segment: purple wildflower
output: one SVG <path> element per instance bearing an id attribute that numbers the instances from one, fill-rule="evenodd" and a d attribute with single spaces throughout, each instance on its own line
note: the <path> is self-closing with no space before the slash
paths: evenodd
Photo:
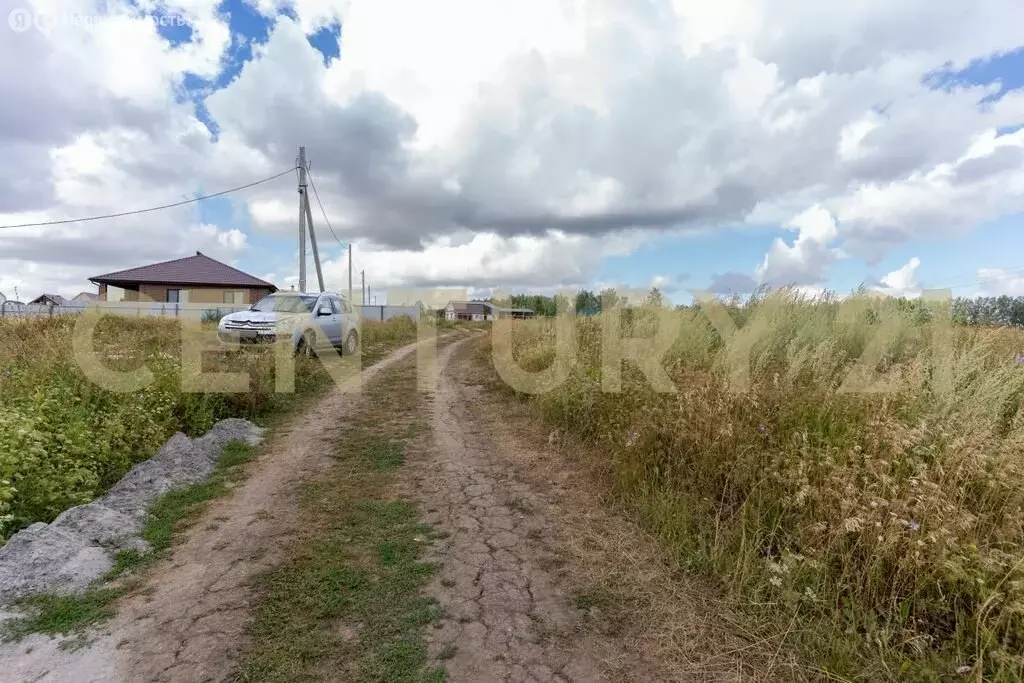
<path id="1" fill-rule="evenodd" d="M 764 432 L 766 431 L 766 426 L 763 424 L 759 424 L 757 428 L 758 428 L 759 431 Z"/>
<path id="2" fill-rule="evenodd" d="M 909 527 L 911 531 L 915 531 L 915 532 L 920 530 L 920 524 L 915 521 L 910 521 L 909 523 Z"/>
<path id="3" fill-rule="evenodd" d="M 1024 364 L 1024 354 L 1017 354 L 1015 358 L 1015 362 L 1018 364 Z"/>

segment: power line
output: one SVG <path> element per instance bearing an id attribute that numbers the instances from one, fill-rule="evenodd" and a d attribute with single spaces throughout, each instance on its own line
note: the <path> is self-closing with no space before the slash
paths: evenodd
<path id="1" fill-rule="evenodd" d="M 277 179 L 294 171 L 294 167 L 275 175 L 237 187 L 206 195 L 182 201 L 149 208 L 102 215 L 79 218 L 0 226 L 1 229 L 21 228 L 47 226 L 115 218 L 152 212 L 173 208 L 221 196 L 246 189 Z"/>
<path id="2" fill-rule="evenodd" d="M 960 289 L 999 282 L 1007 280 L 1019 278 L 1024 276 L 1024 268 L 1016 268 L 1009 270 L 1005 270 L 1001 276 L 983 279 L 965 283 L 934 288 L 935 289 Z"/>
<path id="3" fill-rule="evenodd" d="M 326 223 L 332 235 L 339 244 L 343 248 L 347 245 L 339 239 L 333 229 L 330 223 L 323 205 L 319 197 L 311 172 L 307 172 L 307 176 L 310 184 L 314 192 L 314 195 L 317 200 Z"/>

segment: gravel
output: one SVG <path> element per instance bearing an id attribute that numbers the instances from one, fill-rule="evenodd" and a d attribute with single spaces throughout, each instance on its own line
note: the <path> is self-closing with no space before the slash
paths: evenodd
<path id="1" fill-rule="evenodd" d="M 105 575 L 114 566 L 113 555 L 120 550 L 132 549 L 145 552 L 150 548 L 140 536 L 148 506 L 160 495 L 168 491 L 201 482 L 209 477 L 223 448 L 235 440 L 254 445 L 260 443 L 264 430 L 245 420 L 229 419 L 217 423 L 206 435 L 193 440 L 178 432 L 150 459 L 135 466 L 99 500 L 66 510 L 50 524 L 37 523 L 16 533 L 0 550 L 0 604 L 8 603 L 37 593 L 78 594 Z"/>

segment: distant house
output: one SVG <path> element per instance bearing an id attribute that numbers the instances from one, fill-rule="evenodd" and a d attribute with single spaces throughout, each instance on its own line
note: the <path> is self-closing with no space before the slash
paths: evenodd
<path id="1" fill-rule="evenodd" d="M 2 304 L 7 301 L 7 298 L 2 294 L 4 293 L 0 292 L 0 304 Z"/>
<path id="2" fill-rule="evenodd" d="M 99 295 L 94 293 L 85 292 L 81 292 L 72 299 L 73 303 L 85 304 L 97 301 L 99 300 Z"/>
<path id="3" fill-rule="evenodd" d="M 48 294 L 44 294 L 28 302 L 31 305 L 67 306 L 71 303 L 66 299 L 60 295 Z"/>
<path id="4" fill-rule="evenodd" d="M 449 320 L 489 321 L 498 318 L 532 318 L 535 314 L 533 310 L 522 308 L 500 308 L 489 302 L 476 302 L 450 301 L 443 310 L 444 319 Z"/>
<path id="5" fill-rule="evenodd" d="M 246 305 L 254 303 L 277 290 L 276 286 L 209 257 L 197 251 L 195 256 L 183 258 L 92 277 L 90 281 L 98 286 L 98 297 L 100 301 L 117 300 L 110 296 L 112 290 L 116 290 L 121 301 L 154 301 L 159 302 Z"/>

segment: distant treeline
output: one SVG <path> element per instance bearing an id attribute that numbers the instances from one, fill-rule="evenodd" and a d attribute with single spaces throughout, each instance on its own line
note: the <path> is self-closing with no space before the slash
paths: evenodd
<path id="1" fill-rule="evenodd" d="M 981 297 L 975 298 L 959 297 L 953 300 L 951 314 L 954 323 L 968 325 L 1024 326 L 1024 296 L 1014 297 L 1004 295 L 996 297 Z M 561 296 L 518 294 L 494 303 L 501 306 L 532 309 L 538 316 L 555 316 Z M 570 302 L 578 315 L 593 315 L 601 312 L 603 300 L 607 297 L 615 298 L 621 303 L 625 303 L 625 298 L 618 295 L 614 289 L 607 289 L 600 292 L 582 290 L 576 293 L 575 300 Z M 924 318 L 930 317 L 935 311 L 935 304 L 916 299 L 901 299 L 893 299 L 898 308 L 919 313 Z M 663 294 L 656 288 L 650 291 L 644 303 L 662 304 L 666 302 Z M 762 291 L 752 295 L 751 300 L 763 297 L 767 292 Z M 741 302 L 735 298 L 729 305 L 738 306 Z"/>
<path id="2" fill-rule="evenodd" d="M 521 294 L 512 296 L 506 299 L 496 300 L 484 299 L 502 307 L 525 308 L 533 310 L 537 316 L 554 316 L 558 310 L 559 300 L 565 300 L 571 304 L 577 314 L 582 315 L 593 315 L 601 312 L 604 299 L 615 300 L 622 304 L 626 304 L 626 297 L 619 295 L 615 289 L 606 289 L 599 292 L 584 290 L 577 292 L 573 300 L 559 295 L 551 296 Z M 660 291 L 655 288 L 646 296 L 644 303 L 653 303 L 662 304 L 666 301 Z"/>

